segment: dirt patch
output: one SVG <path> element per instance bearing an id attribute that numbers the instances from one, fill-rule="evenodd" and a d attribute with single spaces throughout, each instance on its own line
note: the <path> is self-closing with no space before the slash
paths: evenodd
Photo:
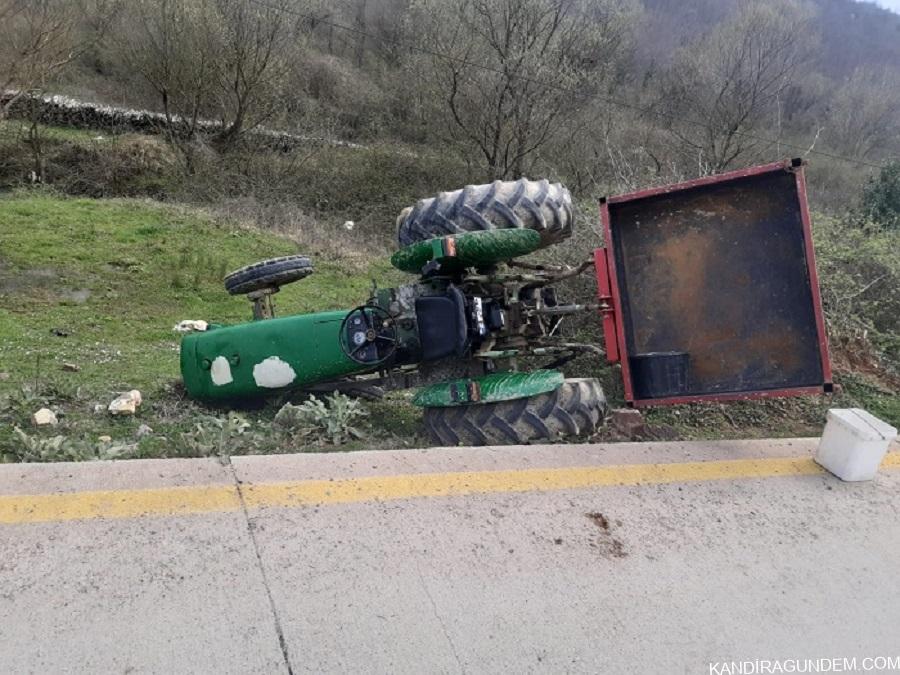
<path id="1" fill-rule="evenodd" d="M 71 288 L 60 285 L 60 274 L 52 268 L 44 268 L 16 269 L 6 261 L 0 259 L 0 296 L 23 296 L 81 304 L 87 301 L 91 294 L 88 289 L 78 288 Z"/>
<path id="2" fill-rule="evenodd" d="M 900 390 L 900 377 L 891 371 L 886 365 L 870 341 L 862 335 L 844 336 L 831 337 L 831 356 L 832 366 L 835 371 L 841 373 L 858 373 L 866 376 L 878 384 L 892 390 Z"/>
<path id="3" fill-rule="evenodd" d="M 610 527 L 609 521 L 602 513 L 598 512 L 590 512 L 584 515 L 601 529 L 605 531 L 609 531 Z"/>
<path id="4" fill-rule="evenodd" d="M 47 268 L 37 268 L 22 270 L 15 269 L 7 262 L 0 259 L 0 294 L 11 294 L 32 289 L 39 289 L 43 290 L 54 287 L 59 278 L 59 274 L 54 270 Z"/>
<path id="5" fill-rule="evenodd" d="M 591 512 L 584 514 L 588 519 L 601 530 L 601 534 L 597 539 L 590 542 L 590 546 L 597 549 L 602 556 L 609 558 L 624 558 L 628 556 L 627 552 L 622 541 L 611 534 L 611 523 L 607 516 L 599 512 Z M 616 526 L 620 525 L 621 521 L 616 521 Z"/>
<path id="6" fill-rule="evenodd" d="M 601 540 L 596 542 L 592 542 L 591 546 L 597 548 L 603 557 L 622 558 L 628 557 L 628 553 L 625 551 L 623 543 L 620 540 L 613 538 L 606 540 Z"/>

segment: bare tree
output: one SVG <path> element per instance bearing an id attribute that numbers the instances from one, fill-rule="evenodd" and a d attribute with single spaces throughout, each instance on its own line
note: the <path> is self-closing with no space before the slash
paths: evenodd
<path id="1" fill-rule="evenodd" d="M 222 151 L 232 148 L 241 136 L 267 119 L 276 107 L 282 83 L 287 72 L 297 28 L 286 11 L 288 0 L 268 0 L 264 4 L 248 0 L 133 0 L 122 22 L 118 42 L 120 57 L 147 81 L 157 96 L 166 118 L 166 135 L 175 143 L 192 142 L 204 117 L 220 121 L 221 130 L 213 140 Z"/>
<path id="2" fill-rule="evenodd" d="M 528 170 L 538 151 L 563 132 L 564 123 L 582 107 L 589 96 L 603 86 L 615 70 L 627 43 L 630 4 L 615 0 L 421 0 L 413 5 L 410 17 L 411 29 L 419 34 L 422 47 L 433 55 L 417 59 L 419 77 L 416 85 L 427 98 L 425 103 L 453 139 L 480 153 L 487 179 L 518 177 Z"/>
<path id="3" fill-rule="evenodd" d="M 797 0 L 751 0 L 740 5 L 736 13 L 704 36 L 678 50 L 669 71 L 660 106 L 668 119 L 667 128 L 692 162 L 697 161 L 700 173 L 721 171 L 760 146 L 751 134 L 773 118 L 778 102 L 793 83 L 801 67 L 810 58 L 815 41 L 811 27 L 811 11 Z M 774 134 L 767 129 L 766 137 Z"/>
<path id="4" fill-rule="evenodd" d="M 102 38 L 116 10 L 118 0 L 0 0 L 0 121 L 8 117 L 15 106 L 19 106 L 16 114 L 26 120 L 24 144 L 31 158 L 31 180 L 42 183 L 45 172 L 45 151 L 42 125 L 42 96 L 57 74 L 82 55 Z"/>
<path id="5" fill-rule="evenodd" d="M 288 53 L 294 36 L 293 25 L 287 12 L 290 0 L 268 0 L 264 4 L 250 0 L 214 0 L 221 24 L 220 45 L 217 66 L 218 104 L 224 127 L 216 140 L 221 147 L 228 150 L 244 131 L 259 125 L 273 113 L 277 102 L 279 87 L 287 74 L 290 61 Z"/>
<path id="6" fill-rule="evenodd" d="M 133 0 L 124 16 L 116 38 L 119 48 L 119 56 L 148 83 L 157 96 L 166 120 L 164 132 L 171 141 L 190 141 L 196 134 L 201 115 L 210 111 L 213 88 L 214 63 L 217 57 L 217 18 L 204 0 Z"/>
<path id="7" fill-rule="evenodd" d="M 0 119 L 4 118 L 12 107 L 21 96 L 42 91 L 53 76 L 80 56 L 101 37 L 116 7 L 114 0 L 0 0 Z"/>
<path id="8" fill-rule="evenodd" d="M 837 88 L 828 104 L 827 116 L 824 122 L 826 137 L 835 148 L 851 156 L 865 158 L 870 157 L 877 158 L 900 152 L 900 69 L 883 68 L 877 69 L 859 68 Z"/>

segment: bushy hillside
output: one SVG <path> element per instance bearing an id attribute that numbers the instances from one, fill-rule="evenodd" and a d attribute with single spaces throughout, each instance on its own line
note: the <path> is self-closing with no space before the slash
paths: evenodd
<path id="1" fill-rule="evenodd" d="M 813 28 L 821 35 L 820 52 L 816 61 L 817 67 L 828 77 L 839 80 L 851 74 L 860 67 L 873 67 L 895 66 L 900 62 L 900 15 L 884 9 L 871 2 L 859 2 L 855 0 L 811 0 L 816 12 Z M 741 0 L 642 0 L 647 11 L 642 53 L 663 60 L 680 44 L 711 28 L 734 10 Z M 796 36 L 801 40 L 809 36 Z"/>

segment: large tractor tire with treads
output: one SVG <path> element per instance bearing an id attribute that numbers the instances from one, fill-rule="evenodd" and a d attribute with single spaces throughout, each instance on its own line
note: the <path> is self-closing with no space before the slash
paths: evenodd
<path id="1" fill-rule="evenodd" d="M 597 379 L 567 379 L 554 391 L 520 399 L 491 403 L 425 408 L 424 422 L 431 439 L 436 443 L 447 446 L 466 445 L 478 446 L 523 444 L 543 440 L 554 440 L 566 436 L 578 436 L 593 432 L 603 420 L 606 407 L 605 396 Z"/>
<path id="2" fill-rule="evenodd" d="M 397 220 L 399 244 L 403 247 L 416 242 L 465 232 L 512 228 L 526 228 L 536 230 L 541 236 L 541 248 L 560 242 L 571 235 L 574 219 L 571 196 L 568 190 L 558 183 L 551 184 L 547 180 L 535 181 L 521 179 L 517 181 L 496 181 L 490 184 L 466 187 L 460 190 L 441 193 L 435 197 L 420 200 L 415 205 L 403 210 Z"/>

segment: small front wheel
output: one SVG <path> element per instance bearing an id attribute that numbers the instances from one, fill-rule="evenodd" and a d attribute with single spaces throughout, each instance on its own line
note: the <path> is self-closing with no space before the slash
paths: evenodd
<path id="1" fill-rule="evenodd" d="M 227 275 L 224 280 L 225 289 L 232 295 L 241 295 L 265 289 L 271 289 L 276 290 L 281 286 L 309 276 L 313 271 L 312 261 L 308 257 L 301 255 L 291 255 L 261 261 L 238 269 Z"/>

